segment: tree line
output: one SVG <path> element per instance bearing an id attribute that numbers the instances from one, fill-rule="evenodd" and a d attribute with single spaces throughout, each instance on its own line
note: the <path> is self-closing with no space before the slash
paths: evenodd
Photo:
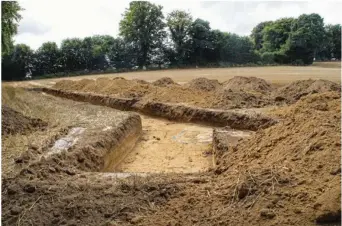
<path id="1" fill-rule="evenodd" d="M 317 14 L 304 14 L 296 18 L 284 18 L 274 21 L 268 21 L 260 23 L 253 29 L 250 36 L 241 36 L 232 33 L 211 29 L 209 22 L 199 18 L 193 19 L 190 13 L 176 9 L 165 17 L 162 12 L 162 6 L 145 1 L 131 2 L 125 11 L 119 25 L 120 34 L 117 38 L 107 35 L 98 35 L 82 38 L 69 38 L 62 41 L 59 48 L 55 42 L 45 42 L 35 51 L 25 44 L 13 44 L 12 38 L 17 32 L 18 23 L 21 18 L 20 13 L 21 8 L 17 2 L 6 2 L 2 1 L 2 80 L 16 80 L 25 78 L 28 74 L 34 77 L 45 76 L 59 76 L 92 73 L 98 71 L 99 73 L 121 71 L 143 68 L 188 67 L 223 67 L 237 65 L 263 65 L 282 64 L 307 65 L 312 64 L 313 60 L 328 60 L 332 58 L 341 59 L 341 25 L 324 25 L 323 18 Z"/>

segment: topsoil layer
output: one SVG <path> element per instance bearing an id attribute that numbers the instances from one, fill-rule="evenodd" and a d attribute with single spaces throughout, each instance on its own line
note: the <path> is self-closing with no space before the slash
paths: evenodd
<path id="1" fill-rule="evenodd" d="M 158 80 L 151 84 L 140 80 L 133 80 L 101 78 L 95 80 L 83 79 L 78 81 L 64 80 L 57 82 L 53 88 L 63 90 L 95 93 L 109 95 L 126 98 L 135 98 L 142 102 L 148 102 L 153 101 L 167 103 L 178 103 L 196 106 L 206 108 L 225 109 L 248 108 L 257 108 L 287 103 L 289 104 L 294 103 L 304 96 L 314 93 L 320 93 L 330 91 L 339 91 L 340 87 L 336 83 L 324 80 L 304 80 L 294 82 L 286 86 L 275 89 L 273 86 L 262 79 L 253 77 L 243 77 L 237 76 L 221 84 L 216 80 L 211 80 L 204 78 L 197 78 L 182 86 L 178 85 L 171 78 L 163 78 Z"/>
<path id="2" fill-rule="evenodd" d="M 18 134 L 25 134 L 38 130 L 43 130 L 47 127 L 47 123 L 39 119 L 36 119 L 30 118 L 4 105 L 2 105 L 2 135 L 5 136 L 13 135 Z"/>

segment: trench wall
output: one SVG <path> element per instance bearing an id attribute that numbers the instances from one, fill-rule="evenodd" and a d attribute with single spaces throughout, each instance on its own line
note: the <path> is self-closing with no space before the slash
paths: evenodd
<path id="1" fill-rule="evenodd" d="M 179 104 L 172 104 L 157 102 L 140 103 L 138 99 L 126 98 L 120 98 L 98 94 L 78 92 L 73 92 L 49 88 L 34 88 L 35 91 L 42 91 L 55 96 L 71 99 L 77 101 L 88 102 L 96 105 L 100 105 L 110 107 L 121 110 L 139 112 L 147 115 L 165 118 L 171 120 L 201 123 L 213 126 L 228 126 L 233 129 L 257 131 L 255 130 L 266 128 L 277 123 L 277 120 L 261 114 L 255 115 L 233 112 L 234 111 L 225 110 L 207 109 L 181 105 Z"/>

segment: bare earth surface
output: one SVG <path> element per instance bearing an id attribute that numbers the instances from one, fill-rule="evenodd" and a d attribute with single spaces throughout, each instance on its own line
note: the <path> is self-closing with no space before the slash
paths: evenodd
<path id="1" fill-rule="evenodd" d="M 210 146 L 212 142 L 212 128 L 200 126 L 193 124 L 176 123 L 164 120 L 159 120 L 148 118 L 145 115 L 142 120 L 143 128 L 143 134 L 140 142 L 135 147 L 130 154 L 118 168 L 118 171 L 128 172 L 161 173 L 168 173 L 172 172 L 183 173 L 191 173 L 207 171 L 212 165 L 212 155 Z"/>
<path id="2" fill-rule="evenodd" d="M 317 63 L 312 66 L 285 66 L 263 67 L 245 67 L 229 68 L 187 69 L 165 70 L 138 72 L 121 73 L 97 75 L 90 75 L 75 77 L 51 79 L 45 79 L 32 82 L 32 85 L 40 85 L 51 86 L 57 81 L 65 79 L 69 79 L 76 80 L 88 78 L 88 79 L 92 79 L 100 77 L 107 77 L 111 78 L 118 77 L 122 77 L 128 79 L 142 79 L 151 82 L 159 79 L 163 77 L 168 77 L 181 84 L 191 81 L 193 79 L 201 77 L 205 77 L 209 79 L 216 79 L 222 82 L 230 79 L 236 76 L 245 76 L 250 77 L 252 76 L 264 79 L 271 83 L 283 85 L 296 80 L 315 79 L 324 79 L 339 83 L 341 82 L 341 62 L 324 62 L 322 63 Z M 27 82 L 19 82 L 18 85 L 22 86 L 27 84 Z"/>
<path id="3" fill-rule="evenodd" d="M 340 63 L 316 63 L 309 67 L 279 67 L 179 70 L 128 73 L 103 76 L 112 78 L 120 76 L 132 79 L 138 78 L 156 82 L 152 84 L 140 80 L 134 82 L 123 79 L 83 79 L 86 77 L 74 77 L 80 82 L 46 80 L 2 84 L 2 101 L 9 113 L 3 112 L 2 119 L 12 131 L 2 138 L 2 225 L 98 225 L 102 226 L 131 225 L 189 226 L 198 225 L 267 225 L 340 225 L 341 219 L 341 118 Z M 47 86 L 79 92 L 97 93 L 134 99 L 136 104 L 158 101 L 162 103 L 182 103 L 206 107 L 233 108 L 237 112 L 252 114 L 262 112 L 276 122 L 266 127 L 257 127 L 255 132 L 234 130 L 228 126 L 217 128 L 190 123 L 183 123 L 156 118 L 56 97 L 39 91 L 28 91 L 17 87 Z M 44 130 L 31 126 L 33 119 L 44 122 Z M 14 123 L 17 119 L 23 122 L 30 122 L 26 130 Z M 174 113 L 185 117 L 193 113 L 181 114 L 182 108 L 177 108 Z M 161 117 L 166 112 L 161 108 L 153 108 Z M 247 123 L 247 118 L 237 117 L 238 122 Z M 256 77 L 243 78 L 239 75 Z M 175 84 L 174 81 L 187 84 Z"/>

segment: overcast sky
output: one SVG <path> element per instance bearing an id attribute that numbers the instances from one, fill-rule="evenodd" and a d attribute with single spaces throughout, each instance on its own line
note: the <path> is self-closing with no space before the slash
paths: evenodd
<path id="1" fill-rule="evenodd" d="M 118 36 L 119 26 L 119 22 L 125 9 L 129 6 L 129 1 L 99 0 L 33 0 L 19 1 L 19 4 L 25 9 L 22 13 L 23 18 L 20 22 L 19 27 L 18 34 L 15 38 L 15 43 L 24 43 L 36 50 L 43 42 L 50 41 L 55 41 L 59 46 L 61 41 L 66 38 L 78 37 L 81 38 L 88 36 L 99 34 L 108 34 L 114 36 Z M 338 1 L 272 1 L 190 1 L 181 0 L 183 1 L 151 1 L 163 6 L 164 15 L 176 9 L 180 9 L 185 10 L 191 13 L 194 19 L 199 17 L 209 21 L 212 29 L 219 29 L 223 31 L 236 33 L 240 35 L 249 35 L 253 27 L 262 21 L 273 20 L 283 17 L 297 17 L 301 14 L 306 13 L 319 13 L 324 19 L 325 24 L 330 23 L 341 23 L 341 14 L 339 13 L 342 8 L 342 2 Z"/>

